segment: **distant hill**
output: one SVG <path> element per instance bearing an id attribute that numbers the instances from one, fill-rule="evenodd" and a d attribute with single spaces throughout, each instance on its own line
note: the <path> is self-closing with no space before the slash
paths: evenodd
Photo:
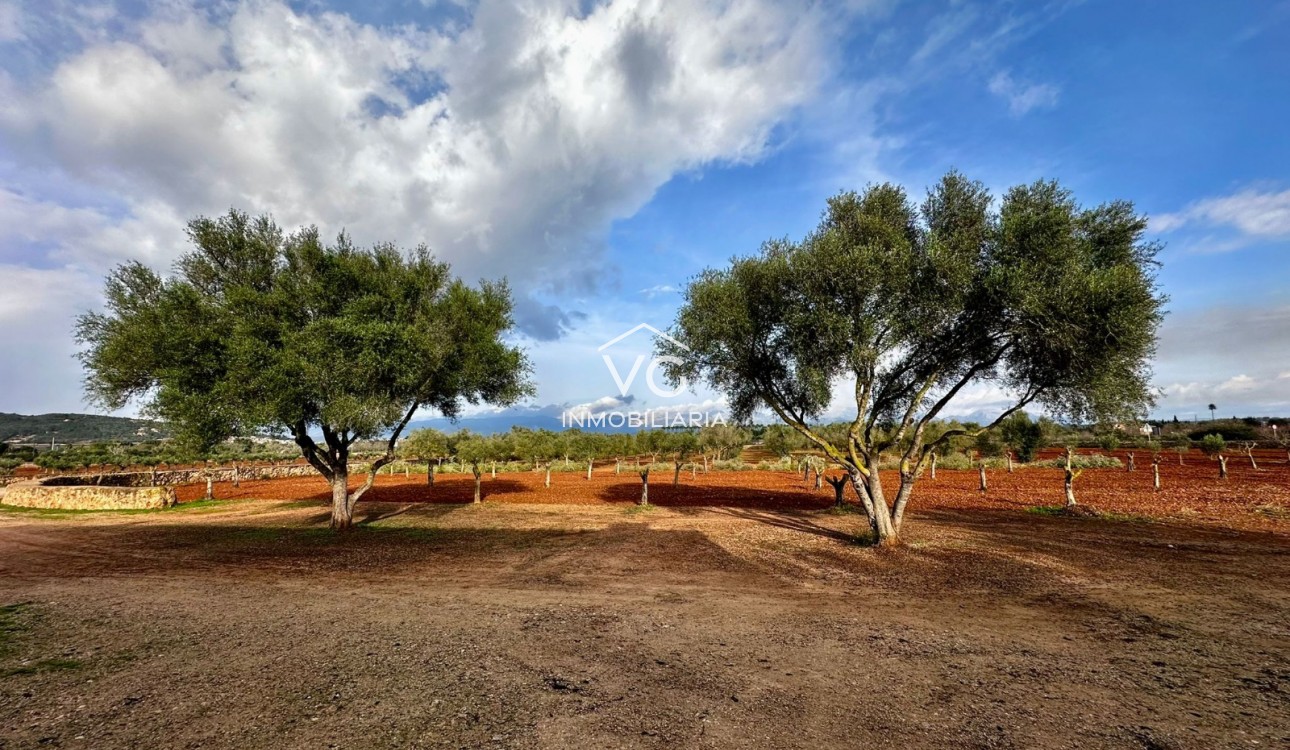
<path id="1" fill-rule="evenodd" d="M 52 439 L 58 443 L 78 443 L 102 441 L 125 442 L 137 442 L 164 438 L 170 435 L 163 423 L 147 420 L 97 415 L 60 413 L 56 414 L 28 415 L 0 413 L 0 442 L 49 444 Z"/>

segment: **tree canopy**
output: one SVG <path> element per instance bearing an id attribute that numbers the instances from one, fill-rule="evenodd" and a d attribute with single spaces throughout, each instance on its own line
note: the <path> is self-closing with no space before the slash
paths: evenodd
<path id="1" fill-rule="evenodd" d="M 372 479 L 353 493 L 346 491 L 348 450 L 359 439 L 389 435 L 389 450 L 373 464 L 373 472 L 393 459 L 395 440 L 417 409 L 428 408 L 453 418 L 465 403 L 510 404 L 529 391 L 527 358 L 501 338 L 512 326 L 510 291 L 505 283 L 483 282 L 473 288 L 452 277 L 448 264 L 436 261 L 424 246 L 405 253 L 389 243 L 360 250 L 342 233 L 332 245 L 324 244 L 312 226 L 286 235 L 271 219 L 232 211 L 220 218 L 195 218 L 186 229 L 194 249 L 180 258 L 170 276 L 159 275 L 138 261 L 117 267 L 106 281 L 107 310 L 80 316 L 77 329 L 89 397 L 107 408 L 119 408 L 132 399 L 142 400 L 146 411 L 175 425 L 182 439 L 205 447 L 229 436 L 272 429 L 290 433 L 307 460 L 333 484 L 333 526 L 348 527 L 353 507 Z"/>
<path id="2" fill-rule="evenodd" d="M 1009 189 L 994 211 L 992 197 L 983 185 L 951 171 L 916 206 L 899 186 L 884 184 L 830 198 L 819 226 L 801 241 L 771 240 L 754 256 L 734 258 L 728 267 L 702 271 L 689 285 L 671 333 L 679 344 L 661 338 L 658 345 L 671 381 L 705 382 L 727 396 L 735 419 L 742 421 L 767 408 L 849 472 L 879 543 L 895 542 L 916 477 L 930 452 L 970 429 L 929 430 L 949 403 L 971 386 L 989 385 L 1011 395 L 1012 401 L 990 428 L 1028 404 L 1077 420 L 1137 416 L 1152 400 L 1149 365 L 1165 301 L 1155 283 L 1157 245 L 1143 240 L 1147 220 L 1122 200 L 1085 209 L 1057 182 L 1042 181 Z M 821 435 L 810 427 L 845 382 L 855 415 L 842 438 Z M 880 455 L 891 450 L 900 455 L 900 489 L 892 506 L 886 503 L 877 469 Z"/>

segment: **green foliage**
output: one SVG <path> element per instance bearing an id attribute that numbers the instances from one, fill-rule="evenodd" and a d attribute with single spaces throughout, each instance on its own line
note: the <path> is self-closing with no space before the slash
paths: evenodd
<path id="1" fill-rule="evenodd" d="M 751 436 L 748 430 L 738 426 L 723 423 L 703 427 L 699 430 L 698 441 L 699 449 L 719 460 L 738 455 L 741 450 L 750 441 Z"/>
<path id="2" fill-rule="evenodd" d="M 426 428 L 413 431 L 402 442 L 399 447 L 399 452 L 402 457 L 426 460 L 443 458 L 450 455 L 447 436 L 441 431 L 431 428 Z"/>
<path id="3" fill-rule="evenodd" d="M 1005 448 L 1004 444 L 994 430 L 987 430 L 979 433 L 976 437 L 974 443 L 974 448 L 980 456 L 990 458 L 999 457 L 1003 455 Z"/>
<path id="4" fill-rule="evenodd" d="M 1118 448 L 1120 444 L 1120 439 L 1118 434 L 1113 431 L 1109 431 L 1102 434 L 1097 437 L 1097 446 L 1103 450 L 1112 451 Z"/>
<path id="5" fill-rule="evenodd" d="M 1200 440 L 1200 449 L 1208 456 L 1216 456 L 1224 452 L 1227 448 L 1227 443 L 1222 434 L 1211 433 L 1202 436 Z"/>
<path id="6" fill-rule="evenodd" d="M 1207 434 L 1216 434 L 1228 441 L 1257 441 L 1261 437 L 1257 428 L 1239 421 L 1225 421 L 1217 423 L 1211 423 L 1200 429 L 1189 431 L 1188 436 L 1191 440 L 1203 440 Z"/>
<path id="7" fill-rule="evenodd" d="M 764 449 L 781 458 L 789 456 L 793 451 L 800 450 L 805 447 L 805 441 L 799 432 L 785 425 L 777 424 L 765 427 L 762 440 Z"/>
<path id="8" fill-rule="evenodd" d="M 1075 454 L 1071 459 L 1071 469 L 1090 469 L 1123 468 L 1124 464 L 1120 459 L 1099 454 Z M 1044 468 L 1065 468 L 1066 459 L 1062 457 L 1033 463 L 1033 466 Z"/>
<path id="9" fill-rule="evenodd" d="M 1003 421 L 998 428 L 1001 440 L 1010 448 L 1015 451 L 1019 460 L 1026 463 L 1033 461 L 1037 451 L 1047 445 L 1053 432 L 1053 424 L 1047 419 L 1032 420 L 1028 414 L 1023 411 L 1019 411 Z"/>
<path id="10" fill-rule="evenodd" d="M 951 172 L 930 190 L 922 206 L 915 206 L 900 187 L 886 184 L 831 197 L 819 226 L 800 241 L 768 240 L 757 255 L 734 259 L 728 268 L 705 270 L 689 285 L 671 333 L 677 343 L 661 338 L 657 347 L 671 381 L 704 382 L 727 397 L 735 419 L 744 420 L 766 407 L 855 474 L 893 447 L 903 454 L 903 481 L 912 482 L 926 453 L 972 431 L 962 426 L 929 438 L 927 428 L 964 387 L 988 382 L 1018 396 L 1013 409 L 1032 404 L 1070 419 L 1134 418 L 1152 402 L 1149 367 L 1164 302 L 1155 283 L 1157 245 L 1144 239 L 1147 221 L 1123 200 L 1085 209 L 1058 183 L 1043 181 L 1009 190 L 992 211 L 993 199 L 983 185 Z M 832 401 L 835 383 L 855 377 L 855 429 L 829 439 L 810 428 Z M 873 525 L 892 513 L 874 508 Z"/>
<path id="11" fill-rule="evenodd" d="M 343 474 L 350 449 L 360 440 L 399 432 L 417 408 L 432 408 L 452 418 L 465 403 L 511 403 L 529 391 L 524 353 L 501 340 L 512 324 L 508 286 L 484 281 L 474 289 L 451 277 L 447 264 L 436 261 L 424 246 L 405 254 L 390 244 L 359 250 L 343 235 L 327 246 L 313 227 L 287 235 L 270 220 L 232 211 L 219 219 L 196 218 L 186 229 L 195 249 L 179 259 L 172 277 L 162 277 L 137 261 L 115 268 L 106 282 L 107 311 L 80 316 L 77 329 L 89 397 L 106 408 L 118 408 L 137 398 L 149 412 L 175 426 L 184 444 L 204 449 L 231 435 L 287 430 L 312 464 L 329 478 Z M 319 449 L 312 436 L 321 432 L 327 449 Z"/>

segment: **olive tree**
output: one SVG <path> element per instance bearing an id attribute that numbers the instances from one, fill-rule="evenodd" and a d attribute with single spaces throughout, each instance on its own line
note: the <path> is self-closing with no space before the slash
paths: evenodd
<path id="1" fill-rule="evenodd" d="M 1157 245 L 1143 240 L 1147 221 L 1123 200 L 1085 209 L 1058 183 L 1042 181 L 1008 190 L 995 210 L 985 187 L 950 172 L 915 207 L 902 188 L 887 183 L 831 197 L 818 227 L 800 241 L 771 240 L 757 254 L 699 274 L 689 285 L 671 332 L 677 343 L 661 338 L 657 346 L 672 381 L 704 382 L 727 396 L 735 419 L 744 420 L 766 407 L 847 472 L 865 510 L 876 544 L 895 544 L 917 479 L 928 455 L 955 437 L 992 428 L 1029 404 L 1076 419 L 1138 416 L 1152 401 L 1149 365 L 1164 304 L 1155 281 Z M 974 429 L 959 426 L 929 438 L 929 427 L 964 390 L 987 384 L 1012 395 L 1010 403 L 993 422 Z M 844 440 L 828 440 L 809 425 L 830 405 L 837 386 L 844 386 L 855 411 Z M 899 486 L 890 504 L 878 471 L 880 454 L 891 449 L 899 459 Z"/>
<path id="2" fill-rule="evenodd" d="M 332 484 L 332 528 L 350 528 L 355 504 L 372 485 L 377 471 L 394 459 L 397 440 L 417 410 L 432 409 L 451 418 L 467 403 L 510 404 L 529 391 L 525 354 L 502 341 L 512 326 L 512 304 L 506 283 L 482 282 L 475 288 L 451 277 L 449 265 L 436 261 L 424 246 L 406 253 L 387 243 L 360 250 L 343 234 L 328 246 L 313 227 L 286 234 L 269 219 L 232 211 L 220 218 L 195 218 L 186 228 L 194 249 L 180 258 L 169 276 L 162 276 L 137 261 L 117 267 L 106 279 L 106 311 L 80 316 L 77 331 L 90 399 L 113 410 L 137 398 L 148 412 L 175 425 L 184 440 L 204 448 L 230 436 L 263 431 L 287 432 L 307 461 Z M 349 452 L 358 440 L 384 438 L 385 448 L 358 489 L 349 489 Z"/>
<path id="3" fill-rule="evenodd" d="M 448 437 L 441 431 L 431 428 L 426 428 L 412 431 L 408 436 L 399 446 L 399 451 L 405 460 L 410 459 L 427 461 L 427 483 L 433 485 L 438 461 L 449 455 L 448 444 Z"/>
<path id="4" fill-rule="evenodd" d="M 724 423 L 717 423 L 700 428 L 698 436 L 699 449 L 705 454 L 711 454 L 715 460 L 723 460 L 730 457 L 737 457 L 750 438 L 749 432 L 741 427 Z"/>

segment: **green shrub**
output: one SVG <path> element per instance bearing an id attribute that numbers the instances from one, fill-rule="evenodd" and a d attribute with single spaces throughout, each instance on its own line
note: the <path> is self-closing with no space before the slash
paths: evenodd
<path id="1" fill-rule="evenodd" d="M 1223 453 L 1227 447 L 1226 441 L 1221 434 L 1211 433 L 1202 436 L 1200 440 L 1200 446 L 1202 451 L 1209 456 L 1214 456 Z"/>
<path id="2" fill-rule="evenodd" d="M 1120 459 L 1099 454 L 1083 455 L 1077 454 L 1072 457 L 1072 468 L 1081 469 L 1123 468 L 1123 464 Z M 1065 456 L 1052 459 L 1036 462 L 1033 466 L 1045 468 L 1065 468 Z"/>
<path id="3" fill-rule="evenodd" d="M 1207 435 L 1216 435 L 1226 441 L 1254 441 L 1260 438 L 1257 428 L 1237 421 L 1210 425 L 1202 429 L 1198 429 L 1188 433 L 1190 439 L 1196 441 L 1203 441 Z"/>

